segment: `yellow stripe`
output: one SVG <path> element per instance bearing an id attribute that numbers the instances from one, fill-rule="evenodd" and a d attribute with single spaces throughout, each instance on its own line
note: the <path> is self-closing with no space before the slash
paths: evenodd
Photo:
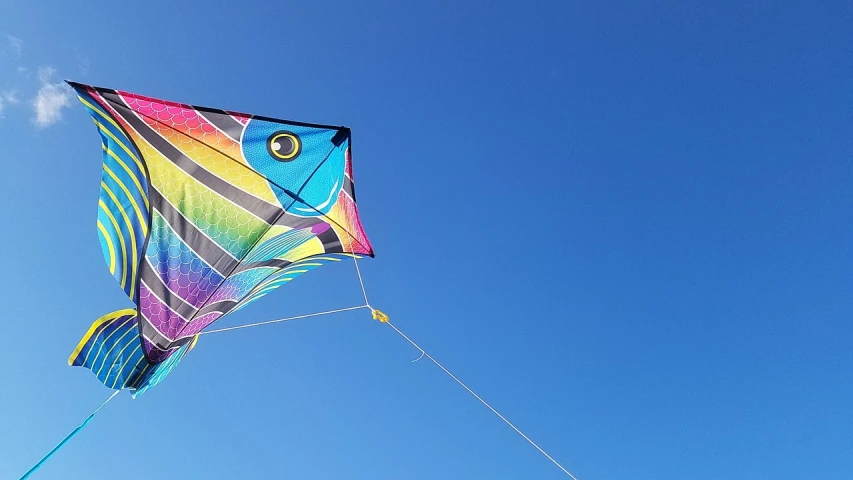
<path id="1" fill-rule="evenodd" d="M 272 281 L 271 283 L 264 286 L 240 301 L 239 307 L 235 307 L 235 309 L 241 307 L 251 301 L 254 301 L 264 295 L 276 289 L 282 285 L 275 284 L 275 286 Z M 281 282 L 293 280 L 291 279 L 285 279 Z"/>
<path id="2" fill-rule="evenodd" d="M 124 130 L 114 121 L 114 119 L 107 115 L 99 108 L 94 106 L 85 99 L 78 95 L 78 99 L 85 105 L 97 113 L 106 120 L 113 125 L 120 131 Z"/>
<path id="3" fill-rule="evenodd" d="M 284 279 L 280 279 L 265 285 L 260 289 L 250 296 L 254 298 L 263 293 L 271 291 L 281 286 L 280 284 L 289 281 L 294 280 L 290 278 L 286 278 Z"/>
<path id="4" fill-rule="evenodd" d="M 144 378 L 144 375 L 151 366 L 152 365 L 151 363 L 147 363 L 146 365 L 138 375 L 136 380 L 128 387 L 135 389 L 136 389 L 141 380 Z"/>
<path id="5" fill-rule="evenodd" d="M 309 270 L 286 270 L 286 273 L 290 274 L 291 273 L 304 273 L 308 271 Z"/>
<path id="6" fill-rule="evenodd" d="M 129 149 L 124 143 L 119 140 L 102 124 L 93 118 L 93 120 L 100 129 L 121 146 L 124 151 L 132 158 L 137 165 L 141 173 L 145 171 L 136 155 L 132 152 Z M 124 129 L 110 116 L 104 113 L 101 109 L 94 106 L 82 97 L 78 96 L 78 98 L 82 103 L 90 108 L 107 121 L 114 126 L 119 131 L 124 133 Z"/>
<path id="7" fill-rule="evenodd" d="M 247 175 L 251 168 L 240 153 L 239 143 L 220 137 L 216 147 L 210 145 L 204 141 L 204 134 L 199 133 L 183 132 L 162 123 L 143 114 L 149 120 L 146 124 L 187 157 L 204 169 L 226 182 L 251 195 L 274 205 L 279 203 L 267 179 L 260 175 Z M 148 165 L 152 165 L 147 150 L 151 142 L 141 141 L 137 145 L 141 155 L 147 160 Z M 226 153 L 230 148 L 235 148 L 230 155 Z M 238 166 L 234 164 L 235 159 L 242 165 Z M 158 190 L 162 191 L 158 182 Z"/>
<path id="8" fill-rule="evenodd" d="M 277 284 L 290 281 L 294 278 L 284 277 L 280 277 L 276 279 L 261 285 L 259 289 L 255 293 L 259 293 L 260 291 L 268 289 L 268 287 L 272 287 L 272 289 L 278 288 L 280 285 Z"/>
<path id="9" fill-rule="evenodd" d="M 126 320 L 120 325 L 112 332 L 106 337 L 105 337 L 103 341 L 99 343 L 99 347 L 97 353 L 96 353 L 93 361 L 97 361 L 97 358 L 101 350 L 104 343 L 110 338 L 119 330 L 125 325 L 132 320 L 132 317 Z M 84 364 L 88 364 L 88 359 L 91 353 L 92 353 L 92 349 L 90 349 L 86 356 L 84 360 Z M 137 312 L 133 311 L 134 315 Z"/>
<path id="10" fill-rule="evenodd" d="M 115 273 L 115 253 L 113 245 L 111 240 L 105 228 L 101 222 L 97 220 L 97 226 L 106 242 L 108 247 L 109 255 L 109 265 L 110 273 L 113 274 Z"/>
<path id="11" fill-rule="evenodd" d="M 273 285 L 275 286 L 265 287 L 257 291 L 240 302 L 241 306 L 251 301 L 254 301 L 279 287 L 279 285 Z"/>
<path id="12" fill-rule="evenodd" d="M 135 314 L 135 310 L 131 309 L 124 309 L 118 311 L 112 312 L 97 319 L 91 326 L 72 353 L 68 361 L 70 366 L 73 362 L 74 358 L 79 354 L 94 333 L 101 325 L 121 316 L 129 314 Z"/>
<path id="13" fill-rule="evenodd" d="M 133 159 L 139 169 L 140 173 L 145 171 L 140 161 L 134 153 L 121 141 L 116 137 L 101 123 L 96 120 L 94 120 L 96 124 L 102 132 L 112 139 L 115 142 Z"/>
<path id="14" fill-rule="evenodd" d="M 292 281 L 293 278 L 284 277 L 280 277 L 275 279 L 259 285 L 255 287 L 254 292 L 249 295 L 247 299 L 255 296 L 262 291 L 268 290 L 272 290 L 279 287 L 279 284 L 285 282 Z"/>
<path id="15" fill-rule="evenodd" d="M 311 257 L 311 260 L 326 260 L 340 262 L 341 260 L 342 259 L 331 257 L 327 257 L 313 256 L 315 257 Z"/>
<path id="16" fill-rule="evenodd" d="M 137 252 L 134 232 L 132 223 L 122 208 L 118 209 L 126 224 L 130 238 L 132 250 L 132 261 L 130 262 L 131 278 L 131 290 L 130 297 L 132 301 L 134 299 L 136 280 L 136 270 L 137 268 L 136 261 L 138 257 Z M 117 206 L 120 206 L 120 204 L 107 185 L 102 180 L 101 186 Z"/>
<path id="17" fill-rule="evenodd" d="M 147 231 L 146 220 L 138 206 L 135 200 L 131 195 L 129 191 L 125 185 L 109 168 L 105 163 L 103 166 L 105 170 L 108 174 L 120 187 L 130 201 L 135 211 L 139 221 L 138 222 L 142 229 L 143 235 L 147 235 Z"/>
<path id="18" fill-rule="evenodd" d="M 121 249 L 123 270 L 120 285 L 124 290 L 126 283 L 126 278 L 129 273 L 127 253 L 124 239 L 120 228 L 116 220 L 106 205 L 103 200 L 99 199 L 99 206 L 106 214 L 110 220 L 119 239 Z"/>
<path id="19" fill-rule="evenodd" d="M 105 365 L 108 357 L 110 353 L 123 339 L 127 334 L 134 332 L 134 329 L 129 329 L 120 337 L 119 337 L 117 341 L 113 343 L 113 344 L 105 354 L 101 365 L 96 373 L 95 372 L 96 377 L 100 377 L 101 371 Z M 97 355 L 95 360 L 97 362 Z M 99 351 L 100 354 L 100 348 Z"/>
<path id="20" fill-rule="evenodd" d="M 121 375 L 124 369 L 128 364 L 133 357 L 136 351 L 141 348 L 141 341 L 129 355 L 127 359 L 118 370 L 115 380 L 112 383 L 110 387 L 114 389 L 118 380 L 122 375 Z M 120 351 L 118 355 L 120 358 L 124 351 L 128 346 L 133 345 L 130 343 Z"/>
<path id="21" fill-rule="evenodd" d="M 128 174 L 134 182 L 140 193 L 146 206 L 146 209 L 150 208 L 148 197 L 137 177 L 130 169 L 123 160 L 119 157 L 110 149 L 105 145 L 101 144 L 104 151 L 121 165 L 122 167 Z"/>

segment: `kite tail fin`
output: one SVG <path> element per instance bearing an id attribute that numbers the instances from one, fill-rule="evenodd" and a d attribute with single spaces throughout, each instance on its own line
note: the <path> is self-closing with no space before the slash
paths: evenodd
<path id="1" fill-rule="evenodd" d="M 133 309 L 123 309 L 105 315 L 95 321 L 81 340 L 69 358 L 69 365 L 89 368 L 103 384 L 111 389 L 135 388 L 151 365 L 146 358 L 141 343 L 137 322 L 137 312 Z"/>

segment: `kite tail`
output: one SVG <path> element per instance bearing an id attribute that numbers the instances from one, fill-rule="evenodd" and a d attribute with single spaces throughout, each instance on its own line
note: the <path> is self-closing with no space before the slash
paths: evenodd
<path id="1" fill-rule="evenodd" d="M 69 441 L 81 431 L 108 402 L 120 392 L 120 390 L 116 390 L 105 402 L 94 411 L 77 427 L 73 430 L 37 463 L 20 478 L 20 480 L 24 480 L 28 478 L 36 471 L 40 468 L 59 450 Z"/>
<path id="2" fill-rule="evenodd" d="M 69 358 L 69 365 L 89 368 L 103 384 L 111 389 L 135 388 L 141 381 L 151 366 L 145 356 L 139 334 L 136 311 L 132 309 L 123 309 L 105 315 L 94 322 L 77 346 Z"/>

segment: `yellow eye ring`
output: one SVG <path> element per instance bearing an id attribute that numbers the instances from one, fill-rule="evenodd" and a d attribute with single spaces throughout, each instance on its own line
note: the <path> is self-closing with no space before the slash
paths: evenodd
<path id="1" fill-rule="evenodd" d="M 267 150 L 272 157 L 282 161 L 290 161 L 296 158 L 301 152 L 301 142 L 298 136 L 292 132 L 284 131 L 278 131 L 271 135 L 267 141 Z"/>

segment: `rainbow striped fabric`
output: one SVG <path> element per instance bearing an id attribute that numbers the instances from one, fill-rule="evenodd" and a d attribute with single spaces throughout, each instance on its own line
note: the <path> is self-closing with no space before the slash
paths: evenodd
<path id="1" fill-rule="evenodd" d="M 103 167 L 97 224 L 98 233 L 107 267 L 137 308 L 108 313 L 93 324 L 71 356 L 69 364 L 88 367 L 109 388 L 129 388 L 138 394 L 158 383 L 196 343 L 198 333 L 219 318 L 254 301 L 305 272 L 346 255 L 374 255 L 359 219 L 355 198 L 348 128 L 295 122 L 183 104 L 69 82 L 93 120 L 102 139 Z"/>

